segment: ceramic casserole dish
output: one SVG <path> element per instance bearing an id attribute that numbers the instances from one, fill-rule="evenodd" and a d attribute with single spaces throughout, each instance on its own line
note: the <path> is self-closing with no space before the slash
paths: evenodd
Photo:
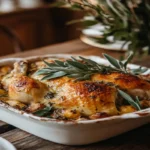
<path id="1" fill-rule="evenodd" d="M 83 145 L 92 143 L 104 140 L 115 136 L 133 129 L 148 123 L 150 120 L 150 108 L 148 108 L 143 110 L 125 114 L 117 116 L 114 116 L 103 118 L 92 120 L 84 120 L 66 121 L 41 117 L 36 116 L 25 112 L 14 108 L 2 102 L 0 102 L 0 120 L 1 120 L 5 122 L 30 133 L 37 136 L 47 140 L 62 144 L 71 145 Z M 25 58 L 30 61 L 47 57 L 54 58 L 70 58 L 71 55 L 57 54 L 53 55 L 40 56 Z M 17 61 L 22 60 L 22 58 L 8 58 L 6 59 L 1 59 L 0 62 L 0 66 L 8 64 L 11 64 Z M 99 63 L 107 63 L 107 61 L 99 57 L 95 56 L 86 56 L 86 57 Z M 129 65 L 129 67 L 134 68 L 138 67 L 139 66 L 133 65 Z"/>

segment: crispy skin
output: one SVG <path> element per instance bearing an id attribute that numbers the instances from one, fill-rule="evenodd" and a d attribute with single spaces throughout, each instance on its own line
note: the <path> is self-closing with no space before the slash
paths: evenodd
<path id="1" fill-rule="evenodd" d="M 55 96 L 53 99 L 49 100 L 53 105 L 55 108 L 63 108 L 62 115 L 67 118 L 71 118 L 75 116 L 76 118 L 76 113 L 79 114 L 78 112 L 84 116 L 89 116 L 96 113 L 97 112 L 104 112 L 110 115 L 114 115 L 118 114 L 118 112 L 115 104 L 116 96 L 116 90 L 115 88 L 111 86 L 106 86 L 108 85 L 97 82 L 90 82 L 84 81 L 76 82 L 76 83 L 70 80 L 70 81 L 59 86 L 57 88 Z M 54 82 L 59 82 L 66 79 L 60 78 L 62 79 L 58 79 Z M 50 81 L 49 84 L 50 85 L 51 85 Z"/>
<path id="2" fill-rule="evenodd" d="M 42 101 L 43 98 L 44 100 L 44 96 L 48 90 L 48 88 L 42 83 L 26 76 L 15 76 L 17 77 L 13 77 L 9 86 L 8 90 L 9 98 L 12 99 L 17 100 L 24 103 L 28 103 L 28 104 L 32 102 L 38 102 Z"/>
<path id="3" fill-rule="evenodd" d="M 0 81 L 3 77 L 4 76 L 11 72 L 12 68 L 11 66 L 2 66 L 4 67 L 0 67 Z"/>
<path id="4" fill-rule="evenodd" d="M 42 106 L 51 104 L 54 107 L 55 111 L 53 115 L 54 118 L 61 118 L 76 119 L 84 116 L 92 119 L 97 118 L 131 112 L 136 111 L 133 107 L 129 105 L 121 106 L 119 112 L 116 106 L 116 102 L 118 98 L 118 93 L 116 87 L 118 87 L 134 96 L 139 96 L 141 100 L 145 100 L 144 105 L 146 108 L 150 105 L 149 101 L 150 97 L 150 83 L 147 81 L 142 79 L 142 77 L 133 76 L 133 75 L 119 73 L 103 74 L 97 74 L 93 75 L 90 81 L 80 81 L 74 82 L 74 79 L 66 77 L 63 77 L 46 81 L 41 81 L 42 75 L 36 75 L 35 71 L 44 67 L 46 65 L 41 61 L 30 63 L 21 61 L 14 64 L 14 70 L 9 74 L 2 78 L 2 82 L 3 86 L 8 92 L 9 97 L 12 101 L 9 104 L 15 105 L 12 100 L 16 101 L 29 105 L 28 110 L 32 112 Z M 47 97 L 47 93 L 50 93 L 51 95 Z M 51 62 L 54 60 L 46 60 Z"/>
<path id="5" fill-rule="evenodd" d="M 149 83 L 146 81 L 141 79 L 136 76 L 130 75 L 131 74 L 115 73 L 112 73 L 108 74 L 97 74 L 93 76 L 92 80 L 95 81 L 100 81 L 111 82 L 119 86 L 120 88 L 125 89 L 132 89 L 136 88 L 146 90 L 148 89 L 149 91 L 150 87 L 150 83 Z"/>
<path id="6" fill-rule="evenodd" d="M 117 95 L 116 87 L 115 89 L 113 86 L 109 86 L 105 84 L 98 82 L 86 81 L 82 81 L 74 82 L 74 79 L 73 79 L 66 77 L 62 77 L 60 78 L 47 81 L 41 81 L 46 84 L 47 84 L 50 90 L 51 91 L 55 93 L 55 97 L 49 100 L 50 104 L 51 102 L 55 108 L 62 109 L 61 113 L 58 114 L 66 118 L 74 118 L 78 116 L 78 117 L 82 115 L 85 116 L 89 116 L 98 112 L 104 112 L 108 114 L 109 115 L 114 115 L 118 114 L 117 108 L 116 107 L 115 102 Z M 32 77 L 39 80 L 43 77 L 34 75 Z"/>
<path id="7" fill-rule="evenodd" d="M 136 76 L 130 75 L 131 74 L 116 73 L 113 73 L 109 74 L 95 74 L 92 78 L 93 81 L 102 81 L 108 83 L 112 83 L 117 86 L 121 89 L 126 91 L 130 94 L 134 96 L 138 96 L 143 99 L 150 99 L 150 83 L 145 80 L 142 79 Z"/>

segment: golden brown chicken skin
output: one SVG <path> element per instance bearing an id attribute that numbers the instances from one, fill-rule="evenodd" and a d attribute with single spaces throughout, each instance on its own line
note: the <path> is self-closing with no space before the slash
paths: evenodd
<path id="1" fill-rule="evenodd" d="M 52 106 L 54 110 L 50 117 L 56 118 L 71 119 L 78 119 L 84 117 L 93 119 L 101 117 L 121 114 L 136 111 L 136 109 L 127 103 L 123 105 L 118 108 L 116 104 L 120 98 L 117 91 L 117 88 L 121 89 L 125 91 L 133 96 L 140 96 L 141 104 L 146 107 L 149 107 L 150 93 L 150 83 L 140 77 L 135 76 L 127 74 L 120 73 L 100 74 L 96 74 L 92 76 L 91 80 L 79 81 L 75 82 L 73 78 L 61 77 L 56 79 L 46 80 L 41 80 L 44 76 L 35 74 L 37 70 L 45 67 L 45 64 L 41 61 L 37 61 L 31 63 L 27 61 L 23 61 L 14 63 L 14 69 L 8 74 L 2 78 L 1 83 L 3 87 L 8 93 L 10 101 L 8 99 L 8 104 L 15 106 L 16 102 L 17 101 L 28 106 L 27 111 L 33 112 L 46 106 Z M 54 60 L 46 60 L 51 62 Z"/>
<path id="2" fill-rule="evenodd" d="M 3 77 L 4 76 L 9 73 L 11 72 L 12 68 L 11 66 L 4 66 L 0 67 L 0 81 Z"/>
<path id="3" fill-rule="evenodd" d="M 43 98 L 44 100 L 44 95 L 45 95 L 47 91 L 48 93 L 48 89 L 46 85 L 40 82 L 26 76 L 15 76 L 17 77 L 13 77 L 13 79 L 12 79 L 8 88 L 8 94 L 10 99 L 18 100 L 18 101 L 29 104 L 32 102 L 41 102 Z"/>
<path id="4" fill-rule="evenodd" d="M 83 81 L 75 82 L 71 80 L 63 84 L 61 84 L 53 89 L 53 86 L 51 86 L 51 90 L 55 91 L 55 95 L 53 99 L 49 99 L 50 104 L 51 102 L 55 108 L 63 109 L 62 110 L 61 114 L 63 117 L 70 118 L 74 117 L 72 118 L 79 116 L 77 117 L 84 116 L 90 116 L 98 112 L 102 112 L 107 114 L 110 115 L 114 115 L 118 114 L 118 111 L 116 107 L 115 102 L 117 96 L 116 94 L 116 90 L 117 89 L 112 86 L 108 86 L 105 84 L 98 82 Z M 60 83 L 61 82 L 66 79 L 61 78 L 56 80 L 54 81 Z M 55 85 L 55 83 L 51 84 L 50 80 L 48 85 Z"/>
<path id="5" fill-rule="evenodd" d="M 149 82 L 138 77 L 130 74 L 116 73 L 112 73 L 108 74 L 95 74 L 92 78 L 93 81 L 102 81 L 106 83 L 112 83 L 116 86 L 123 90 L 127 91 L 130 94 L 134 96 L 138 96 L 143 99 L 150 99 L 150 84 Z"/>

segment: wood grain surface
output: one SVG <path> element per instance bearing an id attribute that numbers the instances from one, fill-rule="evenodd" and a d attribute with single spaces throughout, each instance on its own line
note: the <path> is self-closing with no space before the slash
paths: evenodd
<path id="1" fill-rule="evenodd" d="M 30 134 L 12 126 L 0 121 L 0 136 L 4 138 L 13 143 L 15 147 L 19 150 L 131 150 L 129 149 L 136 150 L 150 150 L 150 124 L 145 125 L 139 128 L 113 138 L 100 142 L 88 145 L 82 146 L 69 146 L 58 144 L 48 141 L 42 139 Z M 107 51 L 103 49 L 99 49 L 94 47 L 89 46 L 83 43 L 78 40 L 74 40 L 69 42 L 50 46 L 44 47 L 26 52 L 9 55 L 0 58 L 17 57 L 24 57 L 36 55 L 50 54 L 59 53 L 65 53 L 81 55 L 95 55 L 102 56 L 102 53 L 107 53 L 117 58 L 118 58 L 125 53 L 114 51 Z M 137 64 L 144 65 L 148 67 L 150 67 L 150 57 L 147 57 L 142 60 L 137 58 L 136 62 Z"/>

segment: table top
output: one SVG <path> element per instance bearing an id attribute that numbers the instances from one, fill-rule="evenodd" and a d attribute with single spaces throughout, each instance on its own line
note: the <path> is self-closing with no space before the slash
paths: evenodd
<path id="1" fill-rule="evenodd" d="M 4 138 L 13 143 L 15 147 L 19 150 L 100 150 L 126 150 L 130 149 L 135 150 L 149 150 L 150 148 L 150 141 L 149 143 L 150 135 L 150 124 L 145 125 L 139 128 L 118 136 L 112 138 L 105 141 L 83 146 L 67 146 L 59 144 L 44 140 L 28 133 L 12 126 L 0 121 L 0 136 Z M 26 51 L 26 52 L 9 55 L 0 58 L 17 57 L 24 57 L 36 55 L 50 54 L 59 53 L 65 53 L 81 55 L 93 55 L 102 56 L 102 53 L 107 53 L 117 58 L 118 58 L 125 53 L 121 52 L 113 51 L 107 51 L 103 49 L 96 48 L 85 44 L 78 40 L 75 40 L 64 43 L 40 48 L 31 51 Z M 147 57 L 142 60 L 140 59 L 136 59 L 136 63 L 142 65 L 149 67 L 150 67 L 150 57 Z"/>

